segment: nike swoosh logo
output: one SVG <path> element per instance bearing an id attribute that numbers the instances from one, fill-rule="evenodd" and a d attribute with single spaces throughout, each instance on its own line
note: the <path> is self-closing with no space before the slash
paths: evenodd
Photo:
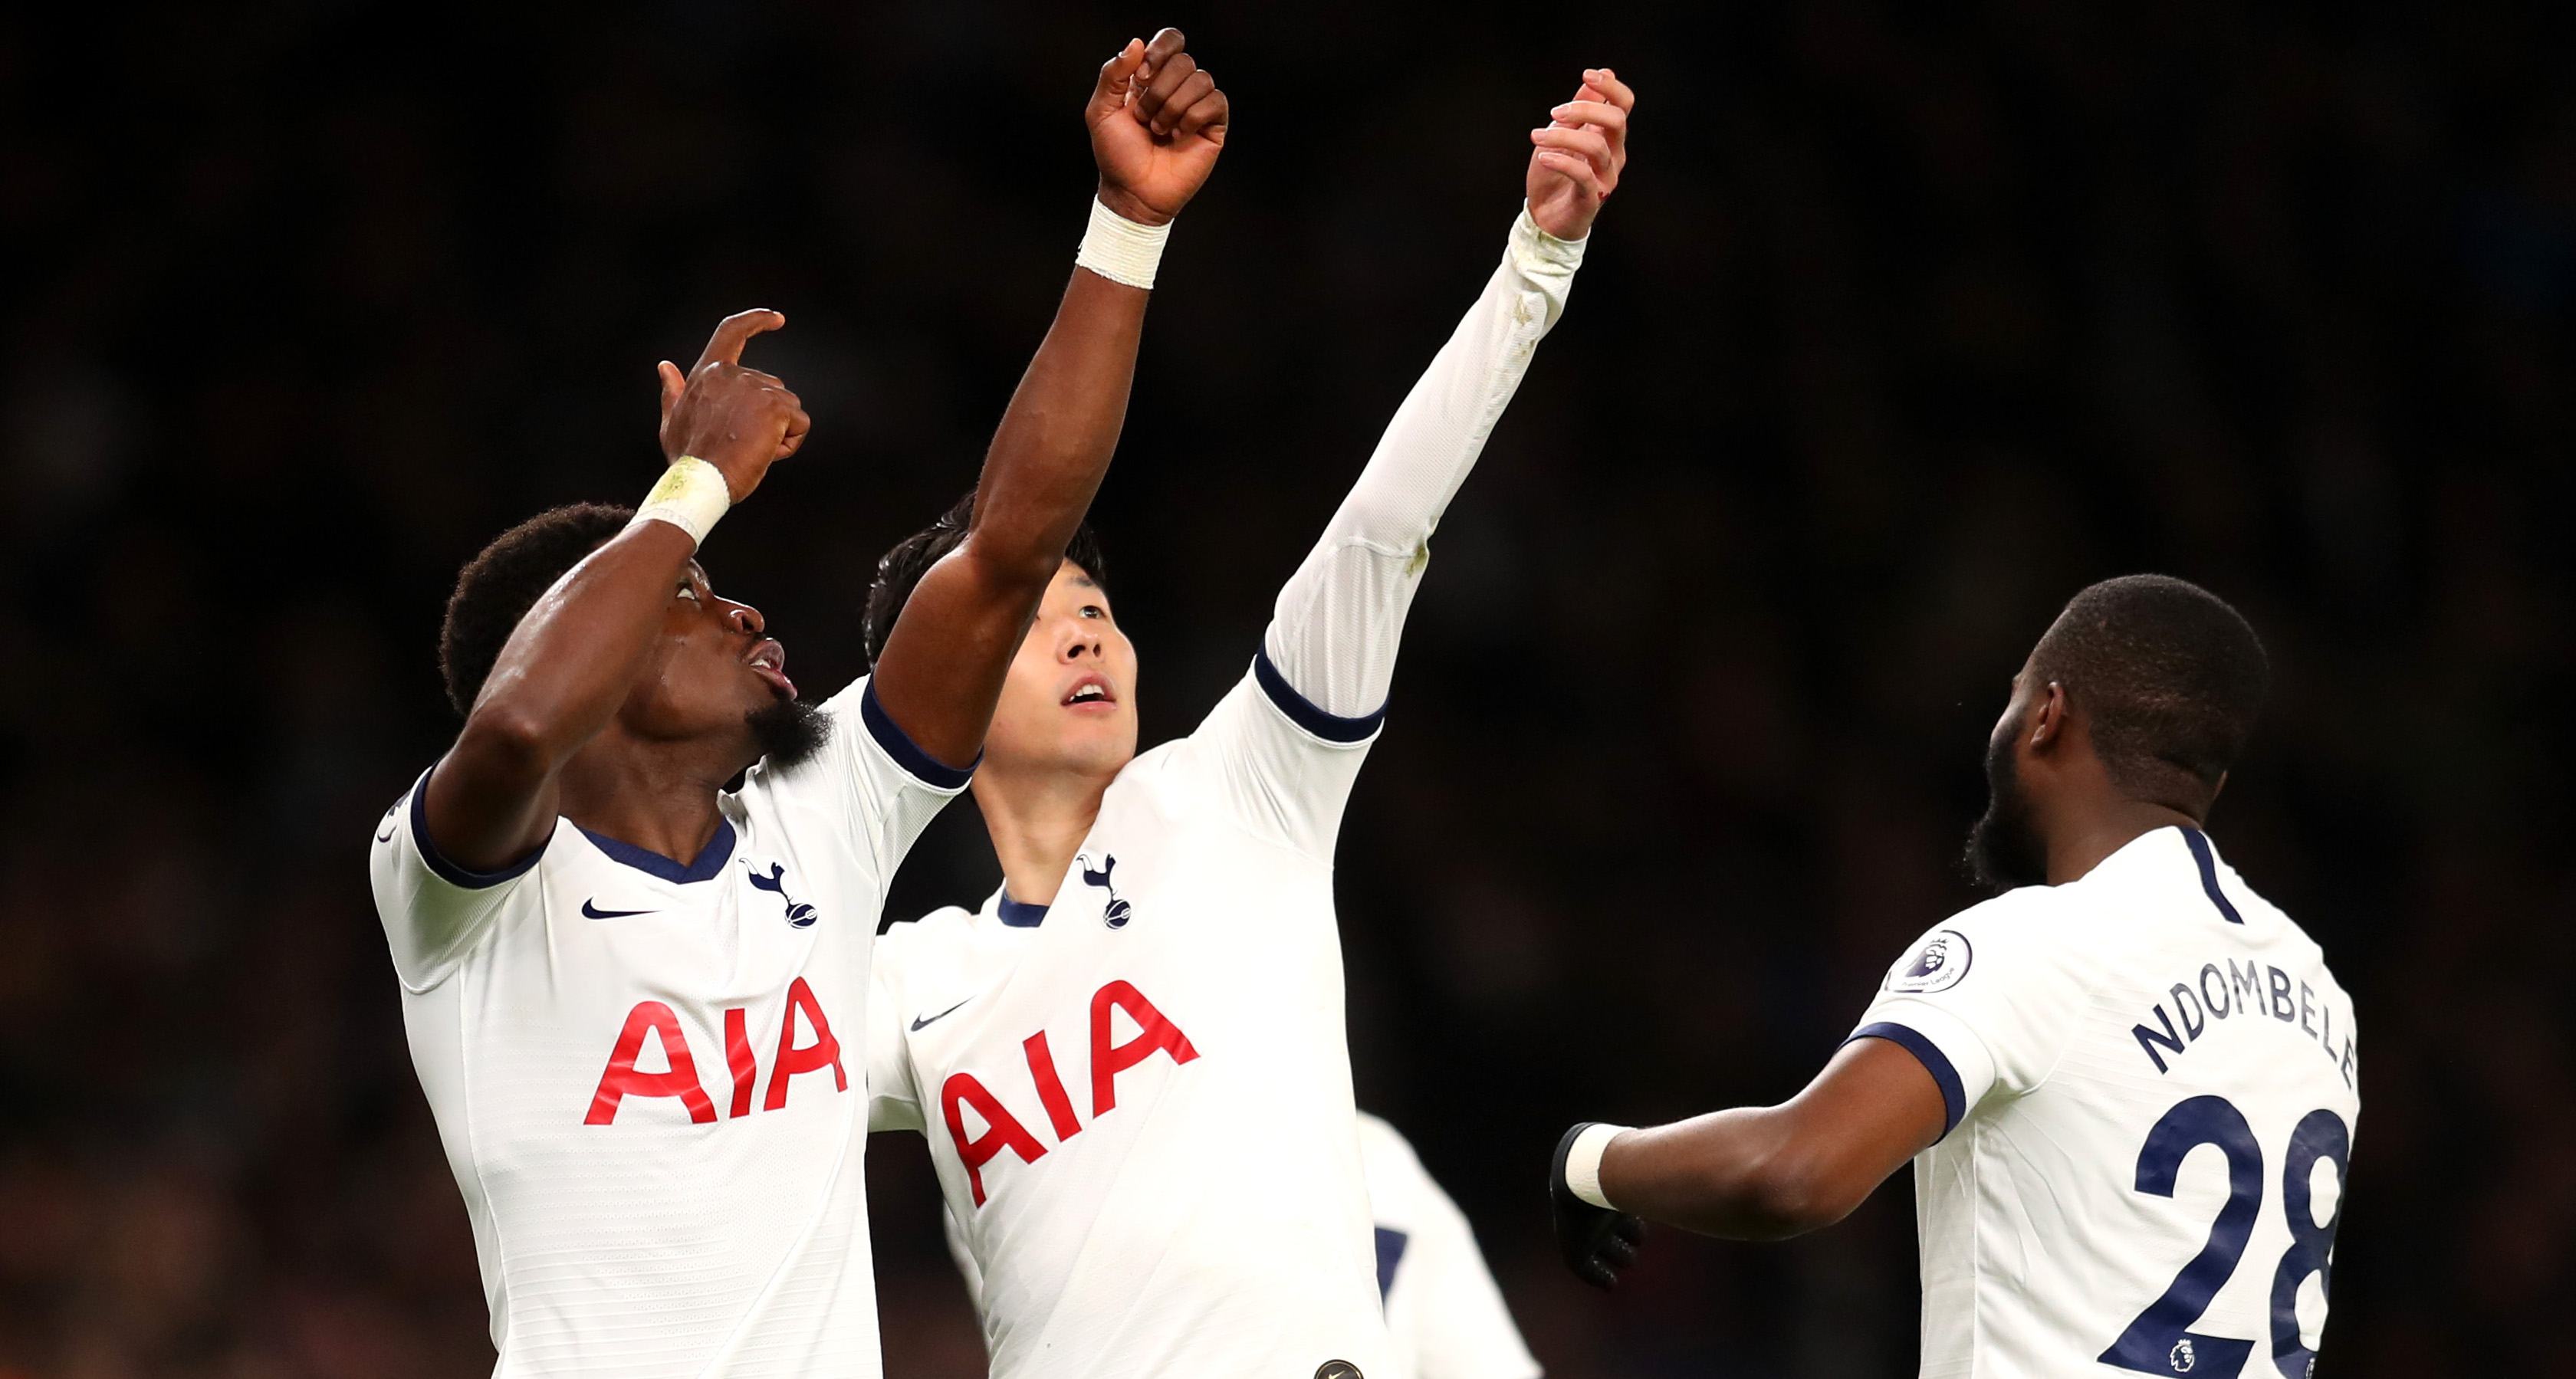
<path id="1" fill-rule="evenodd" d="M 911 1023 L 910 1030 L 917 1032 L 932 1023 L 947 1016 L 971 1001 L 974 998 L 970 996 L 938 1014 L 915 1018 Z"/>
<path id="2" fill-rule="evenodd" d="M 584 917 L 596 920 L 602 920 L 654 913 L 649 910 L 615 911 L 604 911 L 595 907 L 595 898 L 585 900 L 582 910 Z"/>
<path id="3" fill-rule="evenodd" d="M 376 840 L 380 843 L 389 841 L 394 837 L 395 828 L 389 827 L 386 831 L 376 836 Z"/>

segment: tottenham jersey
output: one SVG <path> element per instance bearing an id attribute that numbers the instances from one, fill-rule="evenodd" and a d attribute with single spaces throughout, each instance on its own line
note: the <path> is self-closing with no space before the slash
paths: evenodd
<path id="1" fill-rule="evenodd" d="M 1854 1037 L 1882 1037 L 1910 1049 L 1935 1077 L 1946 1103 L 1949 1130 L 1915 1160 L 1923 1287 L 1922 1375 L 2007 1377 L 2134 1373 L 2216 1379 L 2239 1375 L 2306 1379 L 2326 1320 L 2333 1248 L 2359 1109 L 2354 1008 L 2304 931 L 2247 887 L 2198 829 L 2166 828 L 2139 837 L 2075 883 L 2017 889 L 1944 922 L 1893 968 Z"/>
<path id="2" fill-rule="evenodd" d="M 1394 1350 L 1397 1379 L 1537 1379 L 1542 1371 L 1519 1334 L 1464 1216 L 1419 1161 L 1408 1142 L 1386 1120 L 1364 1112 L 1358 1116 L 1362 1161 L 1372 1206 L 1379 1289 Z M 943 1229 L 948 1248 L 979 1316 L 982 1308 L 982 1278 L 957 1215 L 943 1211 Z"/>
<path id="3" fill-rule="evenodd" d="M 471 1217 L 499 1358 L 496 1375 L 734 1376 L 878 1373 L 880 1365 L 863 1196 L 868 965 L 885 885 L 923 826 L 966 780 L 917 749 L 878 707 L 864 679 L 823 706 L 834 728 L 820 755 L 790 771 L 754 766 L 739 793 L 722 796 L 715 838 L 686 866 L 560 820 L 542 851 L 502 874 L 471 874 L 440 857 L 425 834 L 418 784 L 379 827 L 372 858 L 374 892 L 400 979 L 412 1055 Z"/>
<path id="4" fill-rule="evenodd" d="M 1368 1375 L 1392 1375 L 1344 1036 L 1343 973 L 1332 900 L 1332 845 L 1346 798 L 1378 719 L 1330 719 L 1291 691 L 1263 659 L 1190 736 L 1138 756 L 1115 780 L 1051 907 L 1021 906 L 998 895 L 975 914 L 952 908 L 892 929 L 881 941 L 869 1045 L 874 1126 L 925 1130 L 945 1198 L 980 1274 L 985 1338 L 995 1376 L 1310 1376 L 1337 1359 Z"/>
<path id="5" fill-rule="evenodd" d="M 1479 1249 L 1468 1219 L 1433 1179 L 1403 1136 L 1382 1118 L 1362 1113 L 1359 1119 L 1363 1163 L 1373 1210 L 1379 1285 L 1401 1379 L 1537 1379 L 1542 1370 L 1524 1342 Z"/>

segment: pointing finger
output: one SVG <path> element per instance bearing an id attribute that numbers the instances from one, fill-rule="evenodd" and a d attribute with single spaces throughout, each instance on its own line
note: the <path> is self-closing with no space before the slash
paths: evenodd
<path id="1" fill-rule="evenodd" d="M 692 373 L 712 363 L 738 363 L 745 344 L 753 335 L 783 327 L 786 322 L 783 314 L 767 309 L 750 309 L 725 318 L 716 329 Z"/>

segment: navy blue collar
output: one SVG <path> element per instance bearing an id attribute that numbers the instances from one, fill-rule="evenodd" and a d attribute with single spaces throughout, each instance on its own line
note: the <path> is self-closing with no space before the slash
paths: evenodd
<path id="1" fill-rule="evenodd" d="M 685 866 L 664 856 L 585 828 L 581 830 L 598 849 L 613 860 L 664 880 L 684 884 L 705 881 L 717 875 L 731 858 L 736 844 L 736 833 L 729 820 L 720 818 L 718 828 L 694 861 Z"/>
<path id="2" fill-rule="evenodd" d="M 1020 928 L 1033 928 L 1041 926 L 1048 912 L 1049 906 L 1019 902 L 1010 897 L 1005 889 L 998 897 L 998 918 L 1003 925 Z"/>

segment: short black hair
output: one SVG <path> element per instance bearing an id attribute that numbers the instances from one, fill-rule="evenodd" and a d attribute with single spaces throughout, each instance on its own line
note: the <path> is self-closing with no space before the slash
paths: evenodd
<path id="1" fill-rule="evenodd" d="M 574 566 L 625 528 L 634 516 L 632 508 L 605 504 L 574 504 L 548 510 L 502 533 L 463 568 L 447 606 L 441 633 L 439 659 L 448 699 L 460 715 L 467 715 L 509 637 L 540 596 Z"/>
<path id="2" fill-rule="evenodd" d="M 2033 651 L 2032 666 L 2042 683 L 2057 682 L 2087 717 L 2093 746 L 2115 786 L 2136 798 L 2204 816 L 2224 773 L 2234 765 L 2249 739 L 2269 682 L 2268 654 L 2250 624 L 2229 604 L 2195 584 L 2167 576 L 2142 573 L 2103 581 L 2076 593 Z"/>
<path id="3" fill-rule="evenodd" d="M 976 494 L 972 489 L 930 526 L 900 541 L 880 559 L 866 605 L 863 626 L 864 647 L 870 667 L 874 667 L 899 616 L 917 584 L 928 570 L 963 542 L 971 524 Z M 1097 535 L 1087 520 L 1078 525 L 1063 555 L 1105 590 L 1107 584 Z"/>

